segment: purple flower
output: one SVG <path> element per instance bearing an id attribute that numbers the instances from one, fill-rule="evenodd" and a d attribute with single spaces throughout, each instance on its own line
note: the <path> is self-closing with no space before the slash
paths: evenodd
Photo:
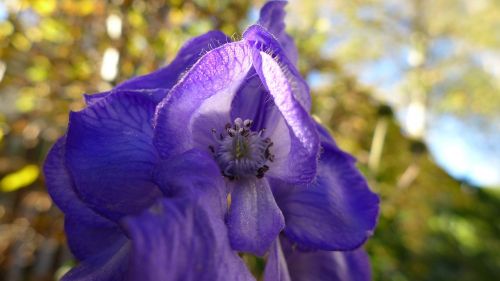
<path id="1" fill-rule="evenodd" d="M 47 158 L 44 169 L 49 193 L 65 214 L 65 228 L 70 248 L 81 264 L 66 275 L 66 279 L 121 280 L 130 277 L 134 280 L 201 280 L 244 280 L 254 280 L 235 251 L 245 252 L 261 255 L 270 252 L 267 272 L 275 272 L 281 251 L 278 237 L 281 232 L 297 248 L 318 251 L 318 259 L 337 255 L 333 251 L 355 250 L 372 234 L 378 214 L 378 197 L 370 191 L 364 179 L 355 167 L 353 158 L 338 148 L 325 130 L 310 117 L 311 100 L 308 87 L 296 68 L 297 52 L 292 40 L 284 31 L 284 1 L 271 1 L 262 8 L 259 24 L 247 28 L 241 41 L 233 42 L 222 33 L 213 31 L 187 42 L 170 65 L 153 73 L 126 81 L 110 91 L 86 96 L 87 107 L 81 111 L 71 113 L 67 134 L 55 144 Z M 365 267 L 365 263 L 352 263 L 356 266 Z M 295 259 L 285 255 L 289 264 Z"/>
<path id="2" fill-rule="evenodd" d="M 194 149 L 211 152 L 213 160 L 221 170 L 212 177 L 223 177 L 231 203 L 226 217 L 231 245 L 235 250 L 263 255 L 282 230 L 293 241 L 309 248 L 328 250 L 351 250 L 360 246 L 371 233 L 375 225 L 378 211 L 378 197 L 370 191 L 365 181 L 355 167 L 351 157 L 337 148 L 334 143 L 309 115 L 311 101 L 307 85 L 288 56 L 295 53 L 283 30 L 283 2 L 271 2 L 264 7 L 261 16 L 261 25 L 250 26 L 244 34 L 241 41 L 225 44 L 209 52 L 201 58 L 159 104 L 156 111 L 154 141 L 160 157 L 169 158 Z M 267 30 L 274 30 L 274 35 Z"/>

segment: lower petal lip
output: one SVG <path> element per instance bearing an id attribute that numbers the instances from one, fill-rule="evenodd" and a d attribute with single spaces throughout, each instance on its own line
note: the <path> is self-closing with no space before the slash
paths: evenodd
<path id="1" fill-rule="evenodd" d="M 277 206 L 270 188 L 268 180 L 264 178 L 265 179 L 242 180 L 229 183 L 231 191 L 231 203 L 227 218 L 227 223 L 229 231 L 229 236 L 232 248 L 238 251 L 247 252 L 262 256 L 268 249 L 272 243 L 278 236 L 285 224 L 282 212 Z"/>

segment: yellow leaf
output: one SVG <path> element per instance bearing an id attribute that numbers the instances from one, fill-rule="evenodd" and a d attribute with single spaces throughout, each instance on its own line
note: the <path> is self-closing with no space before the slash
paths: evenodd
<path id="1" fill-rule="evenodd" d="M 42 15 L 49 15 L 53 13 L 57 7 L 57 4 L 55 0 L 40 0 L 36 1 L 33 1 L 32 4 L 33 9 Z"/>
<path id="2" fill-rule="evenodd" d="M 11 192 L 31 184 L 38 178 L 40 171 L 37 165 L 30 164 L 26 166 L 19 170 L 5 176 L 0 182 L 0 190 L 4 192 Z"/>

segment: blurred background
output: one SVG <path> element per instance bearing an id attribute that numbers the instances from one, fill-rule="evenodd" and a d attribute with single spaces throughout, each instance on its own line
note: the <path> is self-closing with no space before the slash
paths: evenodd
<path id="1" fill-rule="evenodd" d="M 373 237 L 366 246 L 372 260 L 374 280 L 498 280 L 500 273 L 500 19 L 500 2 L 493 0 L 397 0 L 307 1 L 291 0 L 288 6 L 287 28 L 296 40 L 300 52 L 299 69 L 311 85 L 314 116 L 329 128 L 340 146 L 357 157 L 358 165 L 382 200 L 379 224 Z M 55 280 L 75 263 L 65 244 L 62 215 L 46 194 L 40 167 L 49 148 L 66 130 L 69 111 L 83 108 L 82 94 L 107 90 L 125 79 L 150 72 L 170 62 L 184 41 L 212 29 L 219 29 L 238 39 L 246 27 L 258 19 L 258 10 L 265 1 L 143 0 L 0 0 L 0 280 Z"/>

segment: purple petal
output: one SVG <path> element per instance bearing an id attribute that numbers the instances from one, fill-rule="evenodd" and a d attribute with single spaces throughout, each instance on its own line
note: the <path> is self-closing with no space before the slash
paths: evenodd
<path id="1" fill-rule="evenodd" d="M 186 42 L 183 47 L 179 50 L 178 54 L 174 60 L 169 65 L 149 74 L 131 79 L 124 82 L 117 86 L 116 89 L 157 89 L 155 88 L 171 89 L 177 82 L 180 78 L 182 73 L 188 70 L 192 65 L 196 63 L 199 59 L 206 51 L 220 46 L 231 41 L 226 35 L 219 31 L 210 31 L 202 35 L 194 38 Z"/>
<path id="2" fill-rule="evenodd" d="M 258 255 L 263 255 L 277 237 L 284 226 L 283 216 L 274 199 L 268 183 L 266 179 L 252 180 L 239 180 L 232 186 L 231 203 L 227 221 L 229 231 L 229 235 L 232 248 L 238 251 L 249 252 Z"/>
<path id="3" fill-rule="evenodd" d="M 288 156 L 280 165 L 275 165 L 269 170 L 268 175 L 272 177 L 276 177 L 291 183 L 308 183 L 315 177 L 316 173 L 317 159 L 319 151 L 319 137 L 315 127 L 316 125 L 308 113 L 297 100 L 294 94 L 295 88 L 290 82 L 280 66 L 271 56 L 264 52 L 255 51 L 254 58 L 254 66 L 263 82 L 273 98 L 276 106 L 279 110 L 289 129 L 289 135 L 283 134 L 279 134 L 283 137 L 290 138 L 289 143 L 290 146 Z M 270 139 L 274 142 L 279 142 L 279 136 Z"/>
<path id="4" fill-rule="evenodd" d="M 89 222 L 87 218 L 71 216 L 66 215 L 64 225 L 67 241 L 72 253 L 77 259 L 82 261 L 94 256 L 99 255 L 109 247 L 113 247 L 117 243 L 122 244 L 127 240 L 121 229 L 117 224 L 106 221 L 108 223 L 103 223 Z"/>
<path id="5" fill-rule="evenodd" d="M 301 76 L 294 63 L 289 60 L 286 53 L 274 36 L 261 26 L 253 25 L 246 30 L 243 35 L 244 40 L 248 42 L 253 48 L 271 55 L 275 60 L 279 62 L 280 66 L 285 74 L 285 78 L 293 87 L 293 94 L 295 98 L 304 108 L 308 113 L 311 108 L 311 99 L 309 87 L 306 82 Z"/>
<path id="6" fill-rule="evenodd" d="M 61 138 L 53 146 L 48 155 L 44 165 L 44 172 L 48 191 L 54 201 L 57 205 L 66 215 L 65 227 L 69 246 L 73 254 L 80 260 L 82 260 L 100 251 L 112 241 L 119 240 L 123 235 L 117 225 L 113 222 L 103 217 L 95 212 L 83 203 L 76 192 L 71 178 L 64 164 L 64 154 L 65 138 Z"/>
<path id="7" fill-rule="evenodd" d="M 195 146 L 195 142 L 199 143 L 200 148 L 207 149 L 208 144 L 199 141 L 203 138 L 211 138 L 211 128 L 221 129 L 230 118 L 229 113 L 232 98 L 250 69 L 252 61 L 248 46 L 243 42 L 226 44 L 209 52 L 201 58 L 172 90 L 167 97 L 160 103 L 155 121 L 155 142 L 162 156 L 167 157 L 189 150 Z"/>
<path id="8" fill-rule="evenodd" d="M 97 214 L 82 202 L 75 190 L 73 181 L 65 166 L 64 159 L 66 141 L 65 137 L 61 137 L 52 147 L 48 154 L 43 167 L 47 189 L 51 197 L 56 204 L 65 214 L 77 217 L 80 216 L 83 220 L 102 222 L 107 222 L 108 220 Z"/>
<path id="9" fill-rule="evenodd" d="M 361 248 L 354 251 L 342 252 L 317 251 L 309 252 L 301 252 L 297 250 L 287 255 L 288 266 L 291 278 L 295 281 L 308 281 L 312 280 L 319 281 L 371 281 L 371 271 L 369 258 L 365 251 Z"/>
<path id="10" fill-rule="evenodd" d="M 252 130 L 257 131 L 265 127 L 265 122 L 268 118 L 268 115 L 273 113 L 273 111 L 277 111 L 271 96 L 270 95 L 263 85 L 261 79 L 253 68 L 247 76 L 235 95 L 231 105 L 231 121 L 237 118 L 253 120 Z"/>
<path id="11" fill-rule="evenodd" d="M 297 64 L 298 56 L 298 52 L 293 40 L 291 36 L 286 33 L 284 19 L 286 15 L 284 8 L 288 1 L 268 1 L 263 7 L 260 12 L 259 24 L 265 28 L 278 39 L 279 42 L 287 56 L 293 63 L 295 65 Z"/>
<path id="12" fill-rule="evenodd" d="M 306 248 L 329 250 L 351 250 L 360 246 L 373 232 L 377 219 L 379 207 L 379 199 L 377 195 L 371 192 L 364 178 L 356 168 L 351 156 L 329 144 L 323 144 L 324 151 L 321 157 L 318 172 L 318 177 L 312 185 L 294 186 L 278 182 L 272 182 L 273 190 L 277 202 L 284 214 L 286 223 L 285 234 L 293 241 Z"/>
<path id="13" fill-rule="evenodd" d="M 129 94 L 133 94 L 142 95 L 146 98 L 152 101 L 154 104 L 158 104 L 168 93 L 168 89 L 164 89 L 160 88 L 156 89 L 133 89 L 121 90 L 115 88 L 114 90 L 93 94 L 84 94 L 85 103 L 89 106 L 104 98 L 113 93 L 122 94 L 124 93 Z"/>
<path id="14" fill-rule="evenodd" d="M 102 251 L 100 255 L 97 255 L 90 259 L 84 261 L 69 271 L 61 280 L 62 281 L 89 280 L 96 281 L 120 281 L 125 280 L 128 275 L 127 274 L 129 259 L 129 254 L 130 250 L 129 243 L 124 243 L 120 244 L 117 244 Z"/>
<path id="15" fill-rule="evenodd" d="M 104 91 L 106 92 L 102 92 L 91 94 L 84 94 L 84 100 L 87 106 L 91 105 L 97 101 L 107 96 L 112 92 L 110 91 Z"/>
<path id="16" fill-rule="evenodd" d="M 320 141 L 323 143 L 327 143 L 331 145 L 336 146 L 336 144 L 329 131 L 322 125 L 318 123 L 316 123 L 316 128 L 318 132 L 320 137 Z"/>
<path id="17" fill-rule="evenodd" d="M 79 112 L 71 112 L 67 138 L 66 157 L 67 165 L 74 179 L 76 188 L 82 199 L 95 210 L 108 218 L 117 219 L 126 214 L 135 213 L 150 205 L 162 194 L 152 181 L 152 172 L 159 158 L 152 142 L 153 137 L 152 118 L 156 105 L 146 96 L 122 91 L 114 93 Z"/>
<path id="18" fill-rule="evenodd" d="M 264 281 L 290 281 L 291 279 L 289 273 L 287 264 L 281 246 L 279 239 L 277 239 L 273 244 L 270 251 L 268 256 L 264 273 Z"/>
<path id="19" fill-rule="evenodd" d="M 194 199 L 200 197 L 203 203 L 215 212 L 219 212 L 222 216 L 226 211 L 227 207 L 226 190 L 226 186 L 219 168 L 211 155 L 204 151 L 194 149 L 189 151 L 162 161 L 155 170 L 154 176 L 155 180 L 162 191 L 167 197 L 181 198 L 189 198 Z"/>
<path id="20" fill-rule="evenodd" d="M 191 202 L 184 200 L 163 199 L 158 205 L 136 217 L 130 217 L 125 220 L 125 225 L 133 242 L 130 278 L 132 280 L 181 280 L 185 281 L 212 280 L 254 280 L 239 256 L 230 249 L 223 220 L 219 217 L 211 215 L 195 202 Z"/>
<path id="21" fill-rule="evenodd" d="M 247 76 L 244 83 L 240 87 L 235 95 L 231 105 L 231 120 L 234 120 L 239 117 L 244 120 L 249 119 L 253 120 L 252 129 L 254 131 L 258 131 L 261 129 L 265 129 L 264 135 L 274 131 L 279 124 L 280 119 L 282 119 L 281 113 L 275 105 L 272 97 L 266 89 L 257 73 L 252 69 Z"/>

